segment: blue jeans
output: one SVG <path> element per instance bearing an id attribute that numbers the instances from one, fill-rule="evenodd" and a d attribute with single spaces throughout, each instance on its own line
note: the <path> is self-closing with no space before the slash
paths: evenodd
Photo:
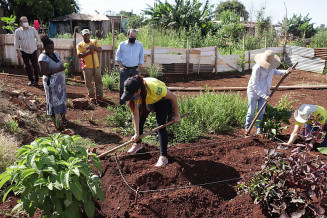
<path id="1" fill-rule="evenodd" d="M 248 129 L 251 124 L 253 120 L 257 105 L 258 105 L 258 110 L 260 110 L 260 109 L 265 102 L 265 99 L 260 97 L 259 99 L 256 99 L 251 96 L 248 96 L 248 109 L 246 118 L 245 129 Z M 256 127 L 259 128 L 261 127 L 261 123 L 263 119 L 266 107 L 262 110 L 262 111 L 260 115 L 259 115 L 256 123 Z"/>
<path id="2" fill-rule="evenodd" d="M 135 70 L 137 69 L 135 68 L 133 69 L 124 69 L 120 71 L 120 97 L 120 99 L 122 95 L 124 91 L 124 83 L 128 78 L 139 74 L 139 72 Z M 120 100 L 120 105 L 124 105 L 126 102 L 121 100 L 121 98 Z"/>
<path id="3" fill-rule="evenodd" d="M 319 130 L 317 127 L 312 127 L 312 125 L 305 123 L 303 131 L 303 136 L 305 136 L 309 134 L 310 133 L 312 133 Z M 327 136 L 325 136 L 324 140 L 321 144 L 321 147 L 327 147 Z M 326 133 L 327 129 L 327 125 L 325 125 L 325 128 L 321 131 L 325 131 Z"/>

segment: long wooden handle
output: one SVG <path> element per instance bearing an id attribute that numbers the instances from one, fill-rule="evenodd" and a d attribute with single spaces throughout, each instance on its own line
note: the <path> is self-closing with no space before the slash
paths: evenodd
<path id="1" fill-rule="evenodd" d="M 96 157 L 100 158 L 104 157 L 111 153 L 115 151 L 132 143 L 135 143 L 135 140 L 130 140 L 130 141 L 123 143 L 123 144 L 116 147 L 104 153 L 99 155 Z M 137 139 L 141 139 L 163 128 L 176 122 L 172 121 L 170 121 L 157 127 L 148 132 L 145 133 L 138 137 L 140 138 Z M 181 114 L 181 119 L 189 115 L 191 113 L 189 112 L 182 115 Z"/>
<path id="2" fill-rule="evenodd" d="M 270 94 L 269 97 L 273 97 L 272 96 L 280 85 L 289 74 L 291 71 L 295 69 L 295 68 L 298 63 L 297 61 L 290 69 L 288 69 L 286 73 L 279 82 Z M 258 117 L 267 104 L 268 103 L 267 99 L 264 104 L 262 106 L 253 120 L 250 126 L 245 134 L 247 136 L 248 136 L 252 128 Z"/>

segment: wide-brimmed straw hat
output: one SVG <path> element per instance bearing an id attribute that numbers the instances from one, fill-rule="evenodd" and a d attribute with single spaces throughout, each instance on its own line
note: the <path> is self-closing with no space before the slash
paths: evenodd
<path id="1" fill-rule="evenodd" d="M 314 105 L 308 104 L 303 104 L 294 112 L 294 116 L 295 120 L 301 123 L 306 123 L 309 119 L 309 118 L 317 109 L 318 108 Z"/>
<path id="2" fill-rule="evenodd" d="M 266 69 L 276 69 L 280 64 L 280 58 L 276 55 L 275 55 L 273 51 L 269 50 L 267 50 L 263 53 L 260 53 L 256 55 L 254 59 L 257 64 L 262 67 Z"/>

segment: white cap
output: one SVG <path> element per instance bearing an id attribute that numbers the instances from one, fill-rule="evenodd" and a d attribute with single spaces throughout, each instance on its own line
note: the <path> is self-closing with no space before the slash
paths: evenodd
<path id="1" fill-rule="evenodd" d="M 89 34 L 90 34 L 90 33 L 89 29 L 83 29 L 82 31 L 82 35 Z"/>
<path id="2" fill-rule="evenodd" d="M 302 104 L 299 109 L 294 112 L 294 116 L 295 120 L 301 123 L 304 123 L 308 121 L 310 116 L 317 110 L 317 107 L 315 105 L 307 104 Z"/>

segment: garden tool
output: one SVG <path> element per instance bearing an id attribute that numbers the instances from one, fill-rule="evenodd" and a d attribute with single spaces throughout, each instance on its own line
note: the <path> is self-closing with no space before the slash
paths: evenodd
<path id="1" fill-rule="evenodd" d="M 130 141 L 123 143 L 123 144 L 116 147 L 104 153 L 97 156 L 97 157 L 101 159 L 102 158 L 115 151 L 130 144 L 135 143 L 135 140 L 130 140 Z M 166 123 L 157 127 L 152 130 L 141 135 L 138 139 L 141 139 L 163 128 L 176 122 L 172 121 L 170 121 Z M 181 114 L 181 119 L 189 115 L 191 113 L 189 112 L 182 115 Z"/>
<path id="2" fill-rule="evenodd" d="M 271 98 L 272 96 L 280 85 L 292 70 L 294 70 L 296 66 L 298 63 L 297 61 L 292 67 L 287 70 L 287 72 L 282 78 L 270 94 L 269 97 Z M 245 136 L 248 136 L 252 128 L 258 117 L 267 104 L 268 103 L 267 99 L 264 104 L 262 106 L 253 120 L 250 126 L 247 131 L 246 130 Z"/>

